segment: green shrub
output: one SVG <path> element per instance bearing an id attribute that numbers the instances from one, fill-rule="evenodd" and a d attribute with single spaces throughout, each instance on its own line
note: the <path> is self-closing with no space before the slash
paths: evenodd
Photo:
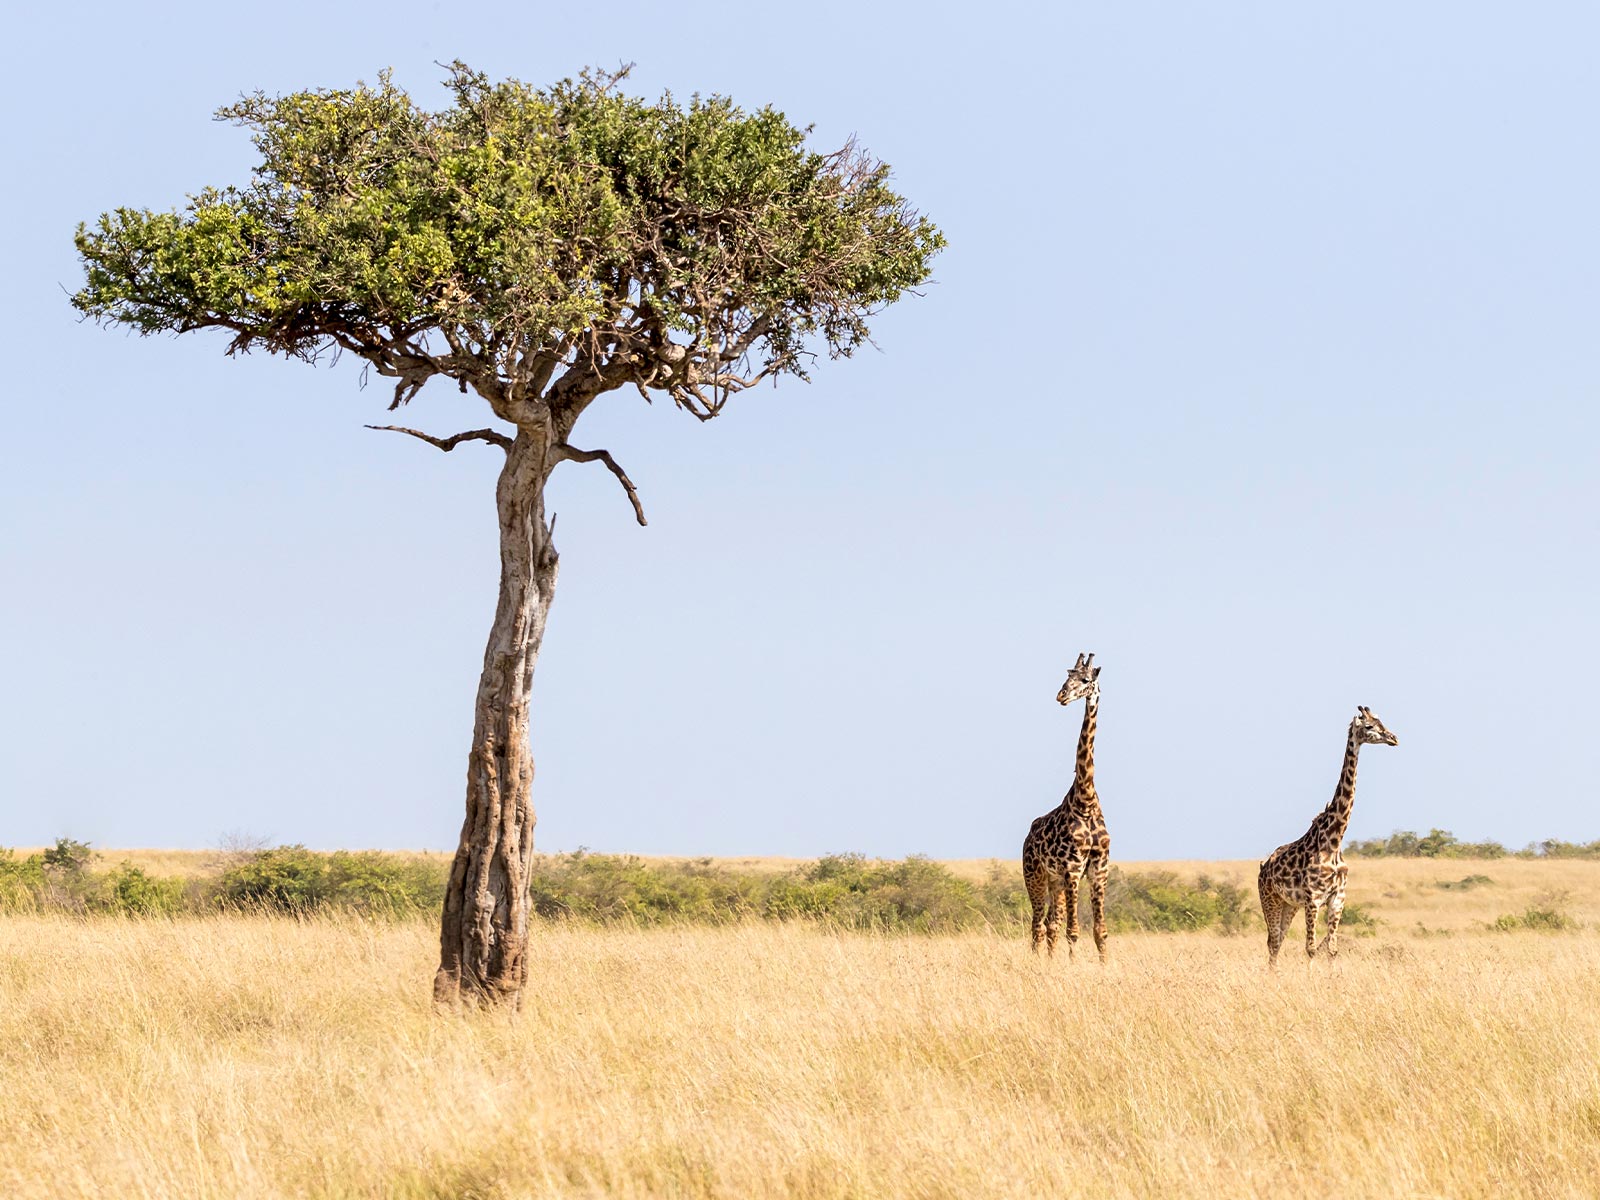
<path id="1" fill-rule="evenodd" d="M 1347 843 L 1344 848 L 1350 854 L 1363 857 L 1412 857 L 1490 859 L 1505 857 L 1508 853 L 1506 846 L 1494 841 L 1471 843 L 1461 841 L 1448 831 L 1434 828 L 1426 835 L 1419 835 L 1411 831 L 1396 831 L 1385 839 L 1358 840 Z"/>
<path id="2" fill-rule="evenodd" d="M 43 851 L 40 857 L 44 866 L 70 875 L 80 875 L 88 866 L 95 856 L 89 844 L 64 837 L 60 837 L 54 846 Z"/>
<path id="3" fill-rule="evenodd" d="M 100 909 L 135 916 L 173 916 L 184 909 L 186 898 L 185 880 L 150 876 L 142 869 L 125 862 L 102 879 L 93 906 Z"/>
<path id="4" fill-rule="evenodd" d="M 331 892 L 328 868 L 324 857 L 298 844 L 259 851 L 223 872 L 219 880 L 216 894 L 217 902 L 227 907 L 268 910 L 300 914 L 309 913 L 327 901 Z"/>
<path id="5" fill-rule="evenodd" d="M 1113 867 L 1107 884 L 1107 926 L 1114 931 L 1140 931 L 1175 932 L 1213 928 L 1225 933 L 1238 933 L 1247 927 L 1255 916 L 1248 890 L 1201 875 L 1191 884 L 1183 882 L 1170 870 L 1129 874 Z"/>
<path id="6" fill-rule="evenodd" d="M 440 909 L 449 872 L 445 864 L 371 852 L 337 851 L 326 857 L 325 868 L 326 902 L 371 916 L 397 917 Z"/>
<path id="7" fill-rule="evenodd" d="M 52 910 L 84 912 L 97 882 L 86 868 L 94 856 L 87 844 L 61 837 L 53 847 L 19 860 L 11 850 L 0 851 L 0 906 L 9 911 L 29 911 Z"/>
<path id="8" fill-rule="evenodd" d="M 1575 928 L 1576 922 L 1562 910 L 1531 906 L 1519 914 L 1504 914 L 1493 922 L 1491 928 L 1502 932 L 1525 931 L 1561 931 Z"/>
<path id="9" fill-rule="evenodd" d="M 317 853 L 298 844 L 248 852 L 221 874 L 216 887 L 216 901 L 228 907 L 264 909 L 301 915 L 325 908 L 338 908 L 369 916 L 394 917 L 438 910 L 442 903 L 448 868 L 442 864 L 372 851 Z"/>
<path id="10" fill-rule="evenodd" d="M 11 848 L 0 848 L 0 911 L 32 911 L 39 907 L 46 883 L 43 854 L 35 854 L 19 859 Z"/>
<path id="11" fill-rule="evenodd" d="M 1532 845 L 1520 854 L 1526 856 L 1556 858 L 1600 858 L 1600 840 L 1587 843 L 1576 843 L 1555 839 L 1549 839 Z"/>
<path id="12" fill-rule="evenodd" d="M 542 919 L 642 925 L 725 924 L 748 920 L 810 920 L 848 929 L 896 933 L 938 933 L 988 929 L 1022 933 L 1032 912 L 1016 863 L 995 861 L 982 881 L 968 880 L 924 856 L 878 861 L 859 854 L 834 854 L 781 873 L 738 871 L 706 859 L 667 863 L 628 856 L 581 851 L 533 858 L 530 870 L 532 909 Z M 217 878 L 161 879 L 125 863 L 106 873 L 88 867 L 87 846 L 62 840 L 54 851 L 22 858 L 0 850 L 0 909 L 95 911 L 143 915 L 213 912 L 218 908 L 304 914 L 333 909 L 386 918 L 438 913 L 449 870 L 444 862 L 375 852 L 317 853 L 299 845 L 234 851 Z M 1107 885 L 1107 923 L 1113 932 L 1211 929 L 1237 933 L 1256 919 L 1249 892 L 1202 876 L 1189 882 L 1170 872 L 1127 873 L 1113 867 Z M 1091 923 L 1087 881 L 1079 887 L 1081 928 Z"/>
<path id="13" fill-rule="evenodd" d="M 1569 898 L 1569 893 L 1557 890 L 1545 892 L 1520 914 L 1506 914 L 1496 919 L 1489 928 L 1503 932 L 1524 931 L 1555 932 L 1576 929 L 1579 923 L 1567 913 L 1564 906 Z"/>
<path id="14" fill-rule="evenodd" d="M 1492 884 L 1492 879 L 1486 875 L 1478 874 L 1472 874 L 1455 881 L 1436 881 L 1434 887 L 1446 890 L 1470 890 L 1476 887 Z"/>
<path id="15" fill-rule="evenodd" d="M 1342 910 L 1341 919 L 1341 930 L 1358 937 L 1374 936 L 1378 930 L 1379 920 L 1370 913 L 1365 905 L 1358 904 L 1346 904 Z"/>
<path id="16" fill-rule="evenodd" d="M 1433 829 L 1424 837 L 1410 831 L 1396 831 L 1386 838 L 1351 841 L 1344 846 L 1345 851 L 1355 856 L 1370 857 L 1421 857 L 1475 859 L 1494 859 L 1513 854 L 1497 841 L 1462 842 L 1446 830 Z M 1515 852 L 1517 858 L 1600 858 L 1600 841 L 1577 843 L 1548 838 Z"/>
<path id="17" fill-rule="evenodd" d="M 672 922 L 724 924 L 758 912 L 759 896 L 765 877 L 717 867 L 708 859 L 678 864 L 654 864 L 634 855 L 601 855 L 581 849 L 568 854 L 535 858 L 531 871 L 534 912 L 549 919 L 575 918 L 603 922 L 622 922 L 651 925 Z"/>
<path id="18" fill-rule="evenodd" d="M 794 873 L 785 890 L 783 904 L 767 906 L 768 915 L 778 916 L 796 908 L 843 928 L 919 932 L 954 931 L 992 924 L 1004 914 L 986 910 L 985 897 L 977 886 L 954 875 L 948 868 L 921 855 L 898 861 L 872 861 L 859 854 L 828 855 Z"/>

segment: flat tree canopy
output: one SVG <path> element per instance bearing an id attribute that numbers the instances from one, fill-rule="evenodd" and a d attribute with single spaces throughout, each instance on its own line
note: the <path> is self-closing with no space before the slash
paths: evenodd
<path id="1" fill-rule="evenodd" d="M 501 590 L 484 660 L 468 766 L 467 813 L 447 895 L 435 996 L 444 1001 L 516 996 L 527 976 L 528 863 L 534 841 L 527 698 L 558 571 L 543 489 L 561 461 L 602 462 L 624 486 L 641 525 L 645 515 L 634 485 L 607 450 L 577 448 L 569 440 L 580 414 L 601 395 L 629 386 L 708 421 L 736 394 L 769 377 L 802 375 L 816 353 L 847 357 L 868 338 L 868 317 L 926 280 L 943 235 L 889 187 L 889 169 L 851 144 L 828 154 L 806 148 L 806 133 L 770 107 L 747 113 L 722 96 L 649 102 L 622 93 L 619 75 L 589 73 L 542 90 L 511 79 L 497 84 L 457 62 L 449 72 L 450 107 L 426 112 L 384 74 L 375 87 L 247 96 L 218 115 L 251 130 L 260 160 L 246 186 L 207 189 L 173 212 L 119 208 L 76 232 L 86 280 L 72 301 L 86 316 L 148 334 L 217 328 L 229 333 L 228 353 L 263 350 L 312 361 L 327 353 L 353 353 L 394 383 L 392 410 L 440 375 L 479 395 L 510 430 L 488 427 L 442 437 L 389 425 L 444 450 L 479 440 L 505 452 L 496 492 L 500 528 Z"/>
<path id="2" fill-rule="evenodd" d="M 395 381 L 395 404 L 404 403 L 433 375 L 447 375 L 479 391 L 509 421 L 531 402 L 567 412 L 620 385 L 659 390 L 702 419 L 717 414 L 728 395 L 771 373 L 804 374 L 809 337 L 845 356 L 867 339 L 869 313 L 927 280 L 943 236 L 888 186 L 888 168 L 850 145 L 827 155 L 806 149 L 805 132 L 770 107 L 748 114 L 721 96 L 651 103 L 620 93 L 614 77 L 591 74 L 541 90 L 513 80 L 497 84 L 457 63 L 448 83 L 456 103 L 440 112 L 424 111 L 384 73 L 376 87 L 246 97 L 217 115 L 251 129 L 261 159 L 248 186 L 204 190 L 179 212 L 117 209 L 77 232 L 87 280 L 73 302 L 85 314 L 147 333 L 219 328 L 234 334 L 229 352 L 260 348 L 308 359 L 334 347 L 359 355 Z"/>

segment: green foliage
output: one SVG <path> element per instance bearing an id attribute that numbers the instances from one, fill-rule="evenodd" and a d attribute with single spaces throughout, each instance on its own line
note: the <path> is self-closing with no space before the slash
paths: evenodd
<path id="1" fill-rule="evenodd" d="M 1373 936 L 1378 932 L 1379 920 L 1373 916 L 1364 904 L 1347 903 L 1341 911 L 1341 931 L 1359 937 Z"/>
<path id="2" fill-rule="evenodd" d="M 1462 842 L 1446 830 L 1433 829 L 1424 837 L 1410 831 L 1396 831 L 1386 838 L 1347 842 L 1344 848 L 1348 854 L 1365 857 L 1422 857 L 1472 859 L 1496 859 L 1512 854 L 1519 858 L 1600 858 L 1600 841 L 1579 844 L 1552 838 L 1534 844 L 1513 853 L 1497 841 Z"/>
<path id="3" fill-rule="evenodd" d="M 11 848 L 0 848 L 0 912 L 31 911 L 39 906 L 39 899 L 46 886 L 43 854 L 35 854 L 19 859 Z"/>
<path id="4" fill-rule="evenodd" d="M 1004 906 L 1009 897 L 992 893 L 954 875 L 949 869 L 920 855 L 897 861 L 870 860 L 859 854 L 828 855 L 776 883 L 765 907 L 765 915 L 781 918 L 793 915 L 812 915 L 844 928 L 923 932 L 981 928 L 1007 919 Z"/>
<path id="5" fill-rule="evenodd" d="M 60 837 L 54 846 L 43 851 L 41 857 L 43 866 L 71 875 L 76 875 L 82 872 L 94 858 L 94 853 L 89 844 L 64 837 Z"/>
<path id="6" fill-rule="evenodd" d="M 1592 841 L 1588 843 L 1575 843 L 1557 839 L 1547 839 L 1518 852 L 1518 857 L 1569 858 L 1589 859 L 1600 858 L 1600 840 Z"/>
<path id="7" fill-rule="evenodd" d="M 436 911 L 442 903 L 448 871 L 445 864 L 373 852 L 336 851 L 326 857 L 326 903 L 371 916 L 398 917 L 414 913 Z"/>
<path id="8" fill-rule="evenodd" d="M 857 854 L 833 854 L 788 871 L 738 871 L 706 859 L 672 862 L 582 851 L 534 858 L 531 869 L 532 909 L 542 919 L 646 926 L 800 920 L 851 930 L 906 934 L 993 930 L 1021 934 L 1031 910 L 1016 864 L 996 862 L 982 881 L 968 880 L 924 856 L 879 861 Z M 442 860 L 372 852 L 316 852 L 295 844 L 238 853 L 219 875 L 189 879 L 159 878 L 125 862 L 107 873 L 85 868 L 69 878 L 35 854 L 23 859 L 0 849 L 0 911 L 58 910 L 148 916 L 213 913 L 220 909 L 306 916 L 324 912 L 350 912 L 378 919 L 438 914 L 448 869 Z M 1107 885 L 1107 921 L 1112 932 L 1212 930 L 1237 933 L 1255 920 L 1248 892 L 1203 876 L 1188 882 L 1170 872 L 1128 873 L 1113 867 Z M 1090 918 L 1087 886 L 1082 886 L 1080 923 L 1087 930 Z"/>
<path id="9" fill-rule="evenodd" d="M 53 847 L 19 860 L 12 850 L 0 848 L 0 912 L 34 911 L 109 912 L 130 915 L 171 915 L 183 910 L 188 892 L 183 880 L 155 878 L 126 863 L 107 873 L 95 873 L 90 866 L 94 856 L 87 844 L 62 837 Z"/>
<path id="10" fill-rule="evenodd" d="M 1482 874 L 1473 874 L 1454 881 L 1437 881 L 1434 885 L 1438 889 L 1467 891 L 1480 886 L 1491 885 L 1493 881 L 1490 877 Z"/>
<path id="11" fill-rule="evenodd" d="M 1108 925 L 1113 929 L 1135 929 L 1164 932 L 1213 928 L 1228 934 L 1242 931 L 1256 915 L 1251 907 L 1251 894 L 1243 888 L 1200 875 L 1192 885 L 1180 881 L 1174 873 L 1166 871 L 1127 874 L 1114 867 L 1107 884 Z"/>
<path id="12" fill-rule="evenodd" d="M 326 855 L 294 844 L 250 852 L 223 872 L 215 889 L 215 901 L 227 907 L 258 909 L 302 915 L 325 909 L 339 909 L 376 917 L 394 917 L 437 910 L 442 901 L 447 870 L 442 864 L 375 852 L 337 851 Z"/>
<path id="13" fill-rule="evenodd" d="M 651 925 L 672 922 L 724 924 L 759 912 L 761 876 L 735 872 L 715 866 L 707 859 L 680 864 L 655 864 L 633 855 L 597 855 L 581 850 L 569 854 L 537 857 L 530 872 L 535 913 L 548 918 Z"/>
<path id="14" fill-rule="evenodd" d="M 299 844 L 262 850 L 226 870 L 220 878 L 217 893 L 218 902 L 229 907 L 272 910 L 300 914 L 309 912 L 323 905 L 332 893 L 326 858 Z"/>
<path id="15" fill-rule="evenodd" d="M 1504 932 L 1530 931 L 1539 932 L 1555 932 L 1572 930 L 1579 927 L 1579 922 L 1568 914 L 1565 907 L 1570 897 L 1566 891 L 1552 890 L 1542 894 L 1520 914 L 1505 914 L 1496 919 L 1489 927 L 1494 930 Z"/>
<path id="16" fill-rule="evenodd" d="M 1414 857 L 1492 859 L 1504 857 L 1509 853 L 1504 845 L 1494 841 L 1471 843 L 1461 841 L 1448 831 L 1435 828 L 1422 836 L 1410 831 L 1397 831 L 1384 839 L 1359 840 L 1347 843 L 1344 848 L 1350 855 L 1365 857 Z"/>
<path id="17" fill-rule="evenodd" d="M 1536 905 L 1531 905 L 1520 914 L 1503 914 L 1492 923 L 1491 928 L 1501 932 L 1526 931 L 1560 931 L 1570 929 L 1576 926 L 1575 920 L 1562 910 Z"/>
<path id="18" fill-rule="evenodd" d="M 900 861 L 874 860 L 858 854 L 833 854 L 786 873 L 736 872 L 704 860 L 687 863 L 656 863 L 633 857 L 578 853 L 536 859 L 533 876 L 535 911 L 547 918 L 654 924 L 685 922 L 722 924 L 744 919 L 814 920 L 845 929 L 903 933 L 928 933 L 983 929 L 1021 930 L 1031 912 L 1018 870 L 1011 864 L 994 864 L 987 879 L 977 883 L 957 876 L 943 865 L 918 855 Z M 1107 887 L 1107 924 L 1113 931 L 1214 929 L 1235 933 L 1253 920 L 1245 890 L 1203 878 L 1189 885 L 1170 873 L 1127 874 L 1113 868 Z M 1081 924 L 1089 922 L 1087 887 L 1083 887 Z"/>
<path id="19" fill-rule="evenodd" d="M 722 96 L 650 102 L 621 93 L 618 76 L 590 74 L 541 89 L 511 79 L 497 84 L 457 62 L 447 83 L 453 103 L 438 113 L 423 110 L 383 72 L 376 86 L 245 97 L 217 115 L 250 130 L 260 159 L 245 186 L 205 189 L 178 212 L 118 208 L 77 229 L 86 280 L 72 302 L 86 315 L 147 333 L 215 327 L 232 333 L 234 351 L 258 347 L 307 359 L 332 346 L 419 355 L 430 332 L 451 343 L 449 373 L 465 380 L 483 367 L 508 380 L 547 352 L 560 361 L 591 328 L 637 322 L 657 347 L 668 333 L 717 370 L 716 351 L 753 331 L 765 367 L 800 374 L 806 340 L 816 335 L 834 355 L 847 355 L 868 337 L 867 316 L 927 280 L 943 235 L 888 187 L 889 169 L 850 147 L 831 155 L 806 149 L 806 132 L 771 107 L 747 113 Z M 671 388 L 670 371 L 641 370 L 640 385 Z M 407 365 L 392 355 L 371 357 L 381 368 Z M 402 380 L 401 400 L 422 381 Z"/>
<path id="20" fill-rule="evenodd" d="M 152 877 L 141 868 L 124 863 L 105 877 L 98 891 L 95 907 L 131 916 L 171 916 L 183 911 L 186 898 L 183 879 Z"/>

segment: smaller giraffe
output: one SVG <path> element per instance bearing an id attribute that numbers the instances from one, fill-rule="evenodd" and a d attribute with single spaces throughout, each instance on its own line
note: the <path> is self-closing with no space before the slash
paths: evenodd
<path id="1" fill-rule="evenodd" d="M 1034 821 L 1023 845 L 1023 874 L 1032 909 L 1032 946 L 1036 953 L 1042 941 L 1052 957 L 1064 915 L 1070 958 L 1078 936 L 1078 884 L 1086 873 L 1090 882 L 1094 940 L 1102 963 L 1106 960 L 1105 893 L 1109 860 L 1109 837 L 1094 785 L 1094 743 L 1097 727 L 1100 668 L 1092 667 L 1093 655 L 1080 655 L 1057 695 L 1057 702 L 1066 707 L 1080 698 L 1085 699 L 1085 713 L 1078 743 L 1074 782 L 1059 806 Z"/>
<path id="2" fill-rule="evenodd" d="M 1344 905 L 1348 868 L 1342 857 L 1341 846 L 1351 813 L 1360 747 L 1364 744 L 1398 745 L 1398 739 L 1370 709 L 1361 706 L 1350 724 L 1341 775 L 1333 799 L 1314 819 L 1304 836 L 1275 850 L 1260 866 L 1258 885 L 1268 936 L 1269 964 L 1274 966 L 1289 923 L 1302 907 L 1306 914 L 1306 949 L 1308 960 L 1313 959 L 1319 946 L 1315 939 L 1317 909 L 1326 907 L 1328 929 L 1322 943 L 1330 958 L 1337 956 L 1337 934 Z"/>

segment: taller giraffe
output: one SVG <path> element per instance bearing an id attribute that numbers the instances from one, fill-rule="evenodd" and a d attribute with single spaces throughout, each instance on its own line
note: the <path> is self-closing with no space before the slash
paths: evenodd
<path id="1" fill-rule="evenodd" d="M 1333 799 L 1314 819 L 1304 836 L 1275 850 L 1260 866 L 1258 885 L 1268 936 L 1269 963 L 1275 965 L 1283 938 L 1296 912 L 1303 907 L 1306 913 L 1306 950 L 1309 960 L 1316 954 L 1315 930 L 1317 909 L 1326 906 L 1328 930 L 1323 942 L 1331 958 L 1337 954 L 1337 934 L 1344 905 L 1348 868 L 1342 858 L 1341 846 L 1353 804 L 1359 752 L 1362 744 L 1398 745 L 1398 739 L 1370 709 L 1361 706 L 1350 724 L 1341 774 Z"/>
<path id="2" fill-rule="evenodd" d="M 1032 947 L 1036 953 L 1042 940 L 1052 957 L 1062 917 L 1066 918 L 1069 958 L 1073 953 L 1078 935 L 1078 883 L 1086 872 L 1090 879 L 1094 940 L 1102 963 L 1106 959 L 1105 892 L 1109 859 L 1109 837 L 1094 785 L 1094 744 L 1097 727 L 1100 668 L 1092 667 L 1093 654 L 1080 656 L 1057 695 L 1057 702 L 1066 707 L 1082 697 L 1086 706 L 1078 744 L 1074 782 L 1059 806 L 1033 822 L 1023 844 L 1023 874 L 1032 909 Z"/>

